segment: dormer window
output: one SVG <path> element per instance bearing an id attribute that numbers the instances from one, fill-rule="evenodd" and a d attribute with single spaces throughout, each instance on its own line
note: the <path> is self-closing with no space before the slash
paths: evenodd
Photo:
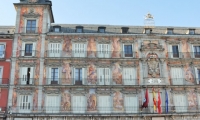
<path id="1" fill-rule="evenodd" d="M 194 35 L 195 33 L 195 29 L 189 29 L 189 33 L 190 35 Z"/>
<path id="2" fill-rule="evenodd" d="M 173 33 L 173 29 L 172 28 L 168 28 L 167 30 L 167 34 L 170 35 L 174 34 Z"/>
<path id="3" fill-rule="evenodd" d="M 122 34 L 124 34 L 128 33 L 129 28 L 127 27 L 123 27 L 121 28 L 122 30 Z"/>
<path id="4" fill-rule="evenodd" d="M 152 29 L 148 28 L 145 29 L 145 34 L 149 34 L 152 33 Z"/>
<path id="5" fill-rule="evenodd" d="M 61 32 L 61 27 L 59 26 L 53 26 L 54 33 L 55 32 Z"/>
<path id="6" fill-rule="evenodd" d="M 81 26 L 77 26 L 76 29 L 76 33 L 83 33 L 83 27 Z"/>
<path id="7" fill-rule="evenodd" d="M 106 27 L 99 27 L 98 30 L 99 33 L 105 33 L 105 31 Z"/>

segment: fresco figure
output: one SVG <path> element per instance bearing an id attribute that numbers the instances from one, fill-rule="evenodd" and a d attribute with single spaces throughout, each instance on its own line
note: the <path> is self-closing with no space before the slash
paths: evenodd
<path id="1" fill-rule="evenodd" d="M 16 89 L 13 89 L 12 102 L 12 106 L 14 110 L 16 109 L 17 105 L 17 94 Z"/>
<path id="2" fill-rule="evenodd" d="M 185 75 L 186 82 L 187 81 L 190 83 L 194 83 L 195 82 L 194 77 L 194 75 L 190 66 L 189 67 L 189 63 L 186 63 L 186 65 L 184 69 Z"/>
<path id="3" fill-rule="evenodd" d="M 97 99 L 95 94 L 90 94 L 87 101 L 88 105 L 88 111 L 95 111 L 96 109 L 97 103 Z"/>
<path id="4" fill-rule="evenodd" d="M 65 111 L 70 111 L 71 103 L 71 98 L 69 93 L 65 92 L 63 93 L 62 94 L 62 99 L 61 106 L 64 108 L 61 108 Z"/>
<path id="5" fill-rule="evenodd" d="M 188 99 L 188 103 L 189 109 L 192 109 L 193 106 L 195 108 L 197 105 L 198 107 L 197 102 L 197 97 L 194 91 L 195 90 L 191 90 L 187 93 Z"/>
<path id="6" fill-rule="evenodd" d="M 120 43 L 118 38 L 113 38 L 112 43 L 112 57 L 115 58 L 120 58 L 120 54 L 121 50 Z"/>
<path id="7" fill-rule="evenodd" d="M 96 44 L 94 38 L 91 38 L 89 41 L 87 49 L 87 53 L 88 57 L 95 57 L 96 55 Z"/>
<path id="8" fill-rule="evenodd" d="M 36 90 L 34 94 L 33 101 L 33 107 L 35 108 L 32 108 L 36 111 L 37 111 L 38 105 L 38 90 Z"/>
<path id="9" fill-rule="evenodd" d="M 118 84 L 122 84 L 122 71 L 118 63 L 115 63 L 114 66 L 112 73 L 113 82 L 114 81 L 115 81 L 117 85 Z"/>
<path id="10" fill-rule="evenodd" d="M 120 111 L 124 109 L 123 101 L 123 97 L 121 93 L 118 91 L 114 93 L 113 101 L 113 105 L 115 110 L 120 110 Z"/>
<path id="11" fill-rule="evenodd" d="M 190 49 L 188 45 L 187 40 L 183 40 L 182 43 L 182 51 L 184 55 L 184 58 L 191 58 L 190 51 Z"/>
<path id="12" fill-rule="evenodd" d="M 64 84 L 70 84 L 71 82 L 71 69 L 69 63 L 64 63 L 62 72 L 65 73 L 64 77 L 65 79 L 61 82 Z"/>
<path id="13" fill-rule="evenodd" d="M 97 80 L 97 71 L 95 66 L 93 65 L 95 64 L 90 64 L 88 68 L 88 83 L 91 84 L 96 84 Z"/>
<path id="14" fill-rule="evenodd" d="M 22 41 L 18 40 L 17 47 L 16 57 L 19 57 L 21 55 L 21 51 L 22 47 L 21 42 Z"/>
<path id="15" fill-rule="evenodd" d="M 72 46 L 71 42 L 69 38 L 66 38 L 66 39 L 63 44 L 63 55 L 64 57 L 68 57 L 72 55 Z"/>

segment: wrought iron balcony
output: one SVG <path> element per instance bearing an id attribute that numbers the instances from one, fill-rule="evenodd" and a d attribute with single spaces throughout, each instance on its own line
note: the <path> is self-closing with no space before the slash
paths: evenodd
<path id="1" fill-rule="evenodd" d="M 18 78 L 18 85 L 35 85 L 35 78 Z"/>
<path id="2" fill-rule="evenodd" d="M 20 33 L 33 34 L 39 33 L 38 32 L 38 27 L 21 27 L 20 30 L 21 32 Z"/>
<path id="3" fill-rule="evenodd" d="M 33 57 L 37 57 L 39 52 L 35 50 L 20 50 L 20 54 L 19 52 L 20 57 L 27 57 L 28 58 Z"/>
<path id="4" fill-rule="evenodd" d="M 189 109 L 189 107 L 187 106 L 168 106 L 168 111 L 166 107 L 167 106 L 161 106 L 161 112 L 159 113 L 158 111 L 158 107 L 155 111 L 154 108 L 154 106 L 149 106 L 146 108 L 142 108 L 138 106 L 133 107 L 127 106 L 121 106 L 121 108 L 111 107 L 103 107 L 95 106 L 94 108 L 84 107 L 60 106 L 52 106 L 40 107 L 40 109 L 37 108 L 32 106 L 18 106 L 16 107 L 10 107 L 10 108 L 8 112 L 9 113 L 17 114 L 15 113 L 24 114 L 39 114 L 37 113 L 44 114 L 61 114 L 70 115 L 75 114 L 94 115 L 110 115 L 110 114 L 114 115 L 135 114 L 139 115 L 146 114 L 156 114 L 167 115 L 184 114 L 188 114 L 192 113 L 195 114 L 199 114 L 200 112 L 199 106 L 196 107 L 196 109 Z"/>
<path id="5" fill-rule="evenodd" d="M 168 58 L 176 59 L 179 58 L 183 58 L 187 59 L 192 58 L 200 58 L 200 52 L 168 52 Z"/>
<path id="6" fill-rule="evenodd" d="M 136 52 L 127 53 L 127 54 L 122 51 L 69 51 L 69 52 L 58 50 L 47 50 L 46 53 L 46 57 L 55 58 L 66 58 L 64 57 L 69 58 L 73 57 L 76 58 L 127 58 L 125 59 L 130 58 L 135 58 L 136 56 Z"/>
<path id="7" fill-rule="evenodd" d="M 0 85 L 8 85 L 9 83 L 9 79 L 7 78 L 0 78 Z"/>

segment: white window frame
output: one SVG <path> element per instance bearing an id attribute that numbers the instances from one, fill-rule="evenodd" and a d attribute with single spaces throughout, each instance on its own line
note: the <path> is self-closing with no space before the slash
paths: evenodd
<path id="1" fill-rule="evenodd" d="M 27 95 L 19 94 L 18 96 L 19 100 L 18 98 L 18 103 L 19 109 L 18 109 L 20 113 L 30 113 L 32 111 L 33 101 L 33 96 L 31 95 Z M 30 103 L 30 109 L 21 109 L 21 104 L 24 104 L 20 102 L 22 102 L 22 98 L 21 100 L 22 96 L 28 96 L 28 100 Z"/>
<path id="2" fill-rule="evenodd" d="M 71 98 L 72 104 L 71 105 L 73 114 L 74 113 L 85 113 L 87 108 L 86 104 L 87 106 L 87 100 L 86 96 L 82 95 L 73 95 Z M 81 102 L 80 101 L 75 103 L 76 100 L 75 99 L 74 101 L 75 97 L 83 97 L 84 100 L 82 102 L 85 104 L 80 104 Z M 81 98 L 77 99 L 80 100 L 80 99 Z"/>
<path id="3" fill-rule="evenodd" d="M 48 43 L 48 57 L 61 57 L 61 52 L 62 52 L 62 44 L 57 42 L 50 42 Z M 57 48 L 53 48 L 53 49 L 51 49 L 51 45 L 53 45 L 54 47 L 57 46 Z M 56 45 L 56 44 L 58 44 Z M 53 44 L 54 44 L 54 45 Z"/>
<path id="4" fill-rule="evenodd" d="M 174 85 L 184 85 L 184 72 L 182 67 L 172 67 L 170 68 L 170 72 L 172 83 Z M 181 78 L 172 78 L 173 77 L 172 68 L 180 68 L 182 72 L 182 75 L 179 75 L 183 77 Z M 175 79 L 182 80 L 182 84 L 178 84 L 173 80 L 177 80 Z M 177 74 L 176 73 L 176 75 L 177 75 Z"/>
<path id="5" fill-rule="evenodd" d="M 0 45 L 4 45 L 4 52 L 3 56 L 0 56 L 0 58 L 5 58 L 6 52 L 6 42 L 0 42 Z"/>
<path id="6" fill-rule="evenodd" d="M 200 59 L 200 58 L 196 57 L 195 58 L 194 47 L 196 46 L 200 46 L 200 44 L 192 44 L 192 58 L 199 59 Z"/>
<path id="7" fill-rule="evenodd" d="M 112 111 L 113 106 L 112 103 L 112 97 L 109 95 L 101 95 L 96 98 L 98 98 L 97 102 L 98 102 L 97 104 L 98 106 L 97 105 L 99 113 L 111 113 Z M 110 105 L 106 108 L 103 107 L 105 106 L 101 107 L 103 106 L 99 106 L 101 105 L 100 102 L 103 102 L 102 105 L 105 105 L 105 104 L 101 99 L 100 101 L 100 97 L 109 97 L 109 101 L 108 105 Z"/>
<path id="8" fill-rule="evenodd" d="M 122 45 L 123 51 L 122 49 L 123 56 L 122 54 L 123 58 L 134 58 L 135 57 L 134 50 L 134 44 L 130 44 L 126 43 Z M 125 53 L 124 46 L 126 45 L 132 45 L 132 57 L 125 57 Z"/>
<path id="9" fill-rule="evenodd" d="M 199 67 L 195 67 L 195 73 L 196 83 L 199 84 L 200 84 L 200 76 L 198 76 L 198 70 L 200 70 L 200 68 Z"/>
<path id="10" fill-rule="evenodd" d="M 51 75 L 52 68 L 57 68 L 58 70 L 58 82 L 57 80 L 58 84 L 60 84 L 61 72 L 61 68 L 59 67 L 54 66 L 56 67 L 48 67 L 48 75 L 47 73 L 48 77 L 47 84 L 52 85 L 51 82 L 51 78 L 52 80 Z"/>
<path id="11" fill-rule="evenodd" d="M 72 45 L 72 51 L 73 57 L 82 57 L 80 58 L 84 57 L 83 58 L 87 56 L 87 46 L 86 42 L 82 42 L 76 43 L 78 42 L 73 42 Z M 84 49 L 84 51 L 80 50 L 81 48 L 79 48 L 79 49 L 75 47 L 76 45 L 80 46 L 83 45 L 83 48 L 81 49 Z"/>
<path id="12" fill-rule="evenodd" d="M 173 96 L 173 100 L 175 108 L 176 113 L 187 112 L 188 106 L 187 96 L 185 94 L 174 94 Z M 180 105 L 182 106 L 178 105 L 181 103 L 180 99 L 181 97 L 179 96 L 182 96 L 185 102 L 185 105 Z M 179 100 L 176 100 L 175 98 L 179 98 Z M 178 95 L 178 97 L 176 96 Z"/>
<path id="13" fill-rule="evenodd" d="M 97 75 L 98 85 L 111 85 L 112 81 L 112 73 L 110 72 L 112 72 L 110 68 L 97 68 Z M 105 70 L 107 69 L 109 71 L 110 75 L 111 76 L 107 76 L 109 81 L 106 82 Z M 103 74 L 104 78 L 102 79 L 103 81 L 101 84 L 100 81 L 101 73 L 100 75 L 101 71 L 102 73 L 101 69 L 103 69 L 104 73 Z"/>
<path id="14" fill-rule="evenodd" d="M 22 57 L 34 57 L 36 54 L 36 42 L 22 42 L 22 46 L 21 53 L 20 53 Z M 25 50 L 26 44 L 32 44 L 32 56 L 26 56 L 25 54 Z"/>
<path id="15" fill-rule="evenodd" d="M 75 86 L 75 69 L 82 69 L 82 85 L 84 85 L 85 84 L 87 80 L 87 76 L 86 73 L 87 69 L 85 68 L 78 67 L 74 67 L 73 70 L 73 83 Z"/>
<path id="16" fill-rule="evenodd" d="M 122 70 L 123 84 L 126 85 L 136 85 L 137 73 L 136 67 L 124 67 Z M 134 83 L 130 83 L 131 79 L 130 82 L 128 79 L 129 83 L 127 83 L 127 78 L 129 77 L 124 74 L 126 74 L 125 70 L 129 70 L 127 69 L 131 70 L 131 68 L 133 73 L 132 74 L 128 73 L 132 76 L 130 77 L 134 77 L 132 78 L 133 82 Z"/>
<path id="17" fill-rule="evenodd" d="M 29 85 L 32 85 L 34 81 L 33 82 L 34 74 L 35 71 L 33 70 L 35 70 L 33 66 L 29 67 L 20 67 L 20 84 L 22 85 L 28 85 L 26 84 L 25 84 L 26 78 L 25 74 L 24 76 L 23 73 L 24 71 L 26 75 L 27 72 L 27 69 L 30 68 L 31 70 L 31 74 L 30 78 Z M 26 68 L 26 72 L 25 70 Z"/>
<path id="18" fill-rule="evenodd" d="M 111 58 L 111 44 L 109 43 L 104 44 L 103 42 L 103 44 L 99 43 L 97 45 L 97 54 L 98 58 Z M 105 45 L 108 45 L 108 49 L 107 47 L 108 51 L 104 51 L 106 49 L 104 49 Z M 103 51 L 100 51 L 101 50 L 100 45 L 103 45 L 104 47 L 102 47 Z M 109 54 L 104 54 L 104 53 L 108 53 Z"/>
<path id="19" fill-rule="evenodd" d="M 26 33 L 27 23 L 28 20 L 36 20 L 36 28 L 35 33 L 39 32 L 38 31 L 38 24 L 39 18 L 24 18 L 24 22 L 25 20 L 24 24 L 25 28 L 24 28 L 23 32 Z M 33 32 L 33 34 L 34 34 L 34 33 Z"/>
<path id="20" fill-rule="evenodd" d="M 45 99 L 45 104 L 46 110 L 45 108 L 46 112 L 47 113 L 59 113 L 60 112 L 60 108 L 61 96 L 58 94 L 46 94 L 45 98 L 46 100 Z M 57 97 L 57 100 L 59 101 L 55 102 L 58 106 L 52 106 L 52 107 L 56 107 L 52 109 L 54 110 L 51 110 L 52 108 L 48 108 L 48 101 L 47 103 L 48 97 L 51 97 L 49 96 L 53 97 Z M 49 110 L 48 111 L 48 109 L 49 109 Z M 51 106 L 50 106 L 50 107 L 51 107 Z"/>
<path id="21" fill-rule="evenodd" d="M 168 46 L 168 57 L 170 58 L 177 59 L 182 58 L 181 51 L 180 44 L 170 44 Z M 173 57 L 173 51 L 172 46 L 176 46 L 177 45 L 178 47 L 178 49 L 179 57 Z"/>
<path id="22" fill-rule="evenodd" d="M 3 78 L 3 71 L 4 69 L 3 68 L 5 67 L 1 66 L 0 67 L 0 84 L 2 84 L 3 80 L 2 82 Z"/>
<path id="23" fill-rule="evenodd" d="M 139 112 L 139 100 L 137 95 L 129 95 L 129 94 L 127 94 L 124 96 L 124 108 L 125 108 L 125 111 L 126 113 L 138 113 Z M 134 97 L 134 99 L 136 99 L 136 103 L 134 101 L 135 105 L 132 105 L 132 106 L 129 105 L 126 105 L 128 103 L 126 102 L 127 97 Z M 134 106 L 135 108 L 132 108 L 132 106 Z M 133 104 L 133 101 L 132 101 Z M 130 98 L 129 99 L 130 99 Z M 136 106 L 135 106 L 136 105 Z M 127 108 L 128 107 L 128 108 Z"/>

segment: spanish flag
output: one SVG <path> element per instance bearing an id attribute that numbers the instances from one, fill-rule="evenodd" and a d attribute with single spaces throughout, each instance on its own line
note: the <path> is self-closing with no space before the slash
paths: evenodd
<path id="1" fill-rule="evenodd" d="M 153 91 L 153 98 L 154 110 L 155 112 L 157 110 L 156 105 L 156 97 L 155 92 L 153 87 L 152 93 Z"/>

